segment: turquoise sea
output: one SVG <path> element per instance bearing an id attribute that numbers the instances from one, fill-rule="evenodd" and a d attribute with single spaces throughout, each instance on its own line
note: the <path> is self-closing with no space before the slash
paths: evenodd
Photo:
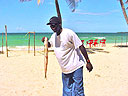
<path id="1" fill-rule="evenodd" d="M 80 39 L 85 41 L 84 44 L 86 44 L 86 40 L 87 41 L 91 39 L 96 40 L 94 39 L 98 39 L 98 43 L 101 39 L 106 39 L 106 43 L 116 43 L 114 42 L 119 43 L 124 43 L 128 42 L 128 33 L 77 33 L 77 34 Z M 8 46 L 26 46 L 28 45 L 29 35 L 26 35 L 26 33 L 9 33 L 7 34 Z M 43 44 L 41 41 L 42 37 L 45 37 L 43 36 L 50 38 L 52 34 L 53 33 L 36 33 L 35 36 L 35 45 L 38 46 L 42 46 Z M 33 46 L 34 44 L 34 36 L 31 32 L 30 37 L 30 45 Z M 2 45 L 2 33 L 0 33 L 0 48 Z M 6 45 L 6 40 L 5 33 L 3 36 L 4 46 Z"/>

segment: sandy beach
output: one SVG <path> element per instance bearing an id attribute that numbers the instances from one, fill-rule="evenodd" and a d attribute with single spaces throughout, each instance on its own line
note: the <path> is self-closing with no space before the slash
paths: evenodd
<path id="1" fill-rule="evenodd" d="M 47 79 L 44 78 L 44 55 L 42 50 L 42 46 L 41 48 L 36 47 L 36 55 L 35 57 L 33 52 L 32 50 L 29 54 L 26 47 L 22 47 L 21 50 L 17 47 L 16 49 L 14 48 L 9 48 L 9 57 L 6 57 L 6 52 L 3 53 L 5 54 L 0 54 L 0 96 L 62 96 L 62 88 L 61 71 L 60 67 L 55 56 L 54 52 L 52 51 L 49 52 L 49 58 L 47 75 Z M 128 54 L 128 47 L 114 47 L 113 48 L 114 44 L 107 44 L 106 47 L 95 47 L 91 48 L 91 49 L 87 47 L 87 52 L 88 50 L 90 60 L 92 63 L 94 68 L 92 72 L 89 73 L 86 69 L 86 67 L 84 67 L 84 84 L 85 96 L 127 96 L 128 94 L 128 58 L 127 60 Z"/>

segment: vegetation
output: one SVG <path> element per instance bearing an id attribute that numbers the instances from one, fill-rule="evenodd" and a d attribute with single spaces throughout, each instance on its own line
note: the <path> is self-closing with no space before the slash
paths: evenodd
<path id="1" fill-rule="evenodd" d="M 128 24 L 128 19 L 126 11 L 127 8 L 128 10 L 128 7 L 126 7 L 126 9 L 124 4 L 128 4 L 128 0 L 126 0 L 124 3 L 123 0 L 119 0 L 119 1 L 121 5 L 122 11 L 127 24 Z M 77 7 L 78 2 L 82 1 L 80 0 L 66 0 L 69 6 L 70 9 L 71 7 L 72 11 L 73 12 L 74 12 L 76 7 Z M 21 2 L 28 1 L 32 1 L 30 0 L 20 0 Z M 37 0 L 37 2 L 39 5 L 41 0 Z M 58 0 L 55 0 L 56 5 L 58 2 Z M 45 0 L 42 0 L 43 1 Z M 56 2 L 57 2 L 57 3 L 56 4 Z"/>

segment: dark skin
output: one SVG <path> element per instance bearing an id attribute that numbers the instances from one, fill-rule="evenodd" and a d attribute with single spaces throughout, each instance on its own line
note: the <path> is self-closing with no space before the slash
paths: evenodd
<path id="1" fill-rule="evenodd" d="M 87 64 L 86 63 L 86 67 L 90 73 L 92 71 L 93 67 L 90 61 L 88 63 L 89 58 L 86 50 L 83 44 L 79 47 L 79 48 L 81 52 L 86 60 Z"/>
<path id="2" fill-rule="evenodd" d="M 58 0 L 55 0 L 56 9 L 58 17 L 61 23 L 59 24 L 55 24 L 57 25 L 53 28 L 50 24 L 50 27 L 53 31 L 54 32 L 58 35 L 57 36 L 61 34 L 62 30 L 62 20 L 60 11 L 59 7 Z M 87 64 L 86 65 L 87 70 L 90 72 L 92 71 L 93 67 L 90 61 L 86 50 L 83 44 L 79 47 L 79 48 L 81 52 L 86 60 Z M 49 41 L 48 43 L 48 47 L 51 47 L 51 45 Z M 44 38 L 42 38 L 42 42 L 44 42 Z"/>
<path id="3" fill-rule="evenodd" d="M 60 34 L 62 31 L 62 25 L 59 23 L 53 24 L 56 26 L 53 27 L 51 23 L 50 27 L 53 31 L 54 32 L 58 35 L 56 36 L 60 35 Z"/>
<path id="4" fill-rule="evenodd" d="M 79 48 L 81 52 L 86 60 L 87 64 L 86 65 L 87 70 L 90 72 L 92 71 L 93 67 L 90 61 L 86 50 L 83 44 L 79 47 Z M 58 24 L 60 25 L 54 28 L 51 27 L 51 28 L 57 35 L 57 36 L 61 34 L 62 30 L 61 24 Z M 51 45 L 49 41 L 48 43 L 48 47 L 51 47 Z M 59 31 L 56 31 L 58 27 L 59 27 Z M 44 42 L 44 39 L 42 39 L 42 42 Z"/>
<path id="5" fill-rule="evenodd" d="M 79 47 L 79 48 L 81 52 L 86 60 L 87 64 L 86 67 L 89 71 L 90 73 L 92 71 L 93 67 L 90 61 L 86 50 L 83 44 Z M 60 35 L 62 31 L 62 20 L 60 11 L 59 7 L 58 0 L 55 0 L 56 9 L 58 17 L 59 18 L 61 23 L 60 23 L 58 27 L 60 27 L 58 33 L 56 30 L 57 35 Z M 48 44 L 49 48 L 51 46 L 49 42 Z M 51 28 L 54 32 L 55 32 L 53 28 Z M 89 63 L 88 61 L 89 59 Z"/>

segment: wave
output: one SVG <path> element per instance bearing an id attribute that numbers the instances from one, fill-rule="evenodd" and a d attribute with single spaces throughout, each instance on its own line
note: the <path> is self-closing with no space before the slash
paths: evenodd
<path id="1" fill-rule="evenodd" d="M 80 37 L 82 39 L 87 38 L 89 37 Z"/>
<path id="2" fill-rule="evenodd" d="M 106 39 L 106 37 L 94 37 L 92 38 L 101 39 Z"/>

